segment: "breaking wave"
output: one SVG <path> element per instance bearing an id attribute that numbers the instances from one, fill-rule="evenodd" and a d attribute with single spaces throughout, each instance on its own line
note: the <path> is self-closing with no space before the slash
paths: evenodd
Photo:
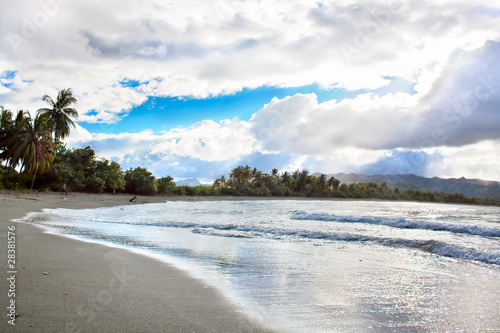
<path id="1" fill-rule="evenodd" d="M 242 238 L 266 238 L 280 240 L 318 240 L 368 243 L 397 248 L 410 248 L 438 255 L 459 259 L 478 261 L 483 263 L 500 265 L 500 253 L 494 253 L 482 252 L 475 249 L 456 246 L 442 241 L 430 240 L 420 240 L 397 238 L 388 238 L 344 232 L 320 231 L 267 226 L 251 224 L 238 224 L 230 223 L 226 224 L 166 221 L 129 221 L 105 219 L 95 217 L 90 220 L 87 216 L 86 221 L 91 222 L 178 228 L 189 229 L 196 234 L 212 236 Z M 500 237 L 500 229 L 481 226 L 475 226 L 450 224 L 420 220 L 410 220 L 402 218 L 397 219 L 373 217 L 338 216 L 327 214 L 309 213 L 298 211 L 293 214 L 292 219 L 301 220 L 333 221 L 347 223 L 364 223 L 389 226 L 399 228 L 425 229 L 491 237 Z M 49 225 L 54 221 L 83 218 L 83 216 L 72 216 L 73 212 L 47 210 L 42 213 L 32 213 L 19 221 L 22 222 Z"/>
<path id="2" fill-rule="evenodd" d="M 413 220 L 402 218 L 372 217 L 340 216 L 321 213 L 309 213 L 302 211 L 296 211 L 291 218 L 295 220 L 305 220 L 326 221 L 346 223 L 360 223 L 376 225 L 382 225 L 397 228 L 417 229 L 439 231 L 446 231 L 454 233 L 492 237 L 500 237 L 500 228 L 496 228 L 484 226 L 472 225 L 461 225 L 431 221 L 421 220 Z"/>

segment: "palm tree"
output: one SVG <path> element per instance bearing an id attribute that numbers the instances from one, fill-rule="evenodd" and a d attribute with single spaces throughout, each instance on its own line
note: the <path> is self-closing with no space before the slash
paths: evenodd
<path id="1" fill-rule="evenodd" d="M 54 158 L 52 153 L 53 151 L 54 143 L 51 137 L 52 131 L 51 123 L 46 115 L 42 114 L 38 114 L 33 120 L 27 112 L 20 111 L 18 114 L 18 120 L 22 121 L 22 127 L 19 127 L 17 132 L 12 138 L 10 150 L 13 161 L 22 161 L 22 166 L 23 172 L 33 175 L 31 186 L 32 190 L 34 183 L 37 173 L 42 174 L 49 169 L 50 165 Z M 21 120 L 20 114 L 23 116 Z"/>
<path id="2" fill-rule="evenodd" d="M 289 187 L 292 178 L 288 172 L 286 170 L 281 176 L 281 183 L 285 186 Z"/>
<path id="3" fill-rule="evenodd" d="M 2 151 L 0 154 L 0 159 L 5 160 L 8 167 L 15 168 L 19 164 L 23 156 L 19 156 L 14 153 L 14 146 L 18 145 L 20 139 L 19 136 L 25 129 L 28 125 L 30 121 L 30 117 L 29 112 L 21 110 L 18 111 L 15 119 L 12 119 L 12 113 L 8 110 L 2 110 L 2 130 L 0 136 L 0 148 Z"/>
<path id="4" fill-rule="evenodd" d="M 327 179 L 325 174 L 321 174 L 320 176 L 316 178 L 316 183 L 315 181 L 318 190 L 321 192 L 325 192 L 327 189 Z"/>
<path id="5" fill-rule="evenodd" d="M 332 176 L 328 180 L 328 185 L 331 191 L 332 190 L 337 190 L 340 184 L 340 181 Z"/>
<path id="6" fill-rule="evenodd" d="M 273 178 L 277 178 L 279 177 L 279 173 L 278 169 L 274 168 L 273 168 L 271 172 L 271 174 Z"/>
<path id="7" fill-rule="evenodd" d="M 55 140 L 58 141 L 68 136 L 70 132 L 70 127 L 76 128 L 74 121 L 70 117 L 78 118 L 78 113 L 75 109 L 70 107 L 73 104 L 77 102 L 77 98 L 73 97 L 71 88 L 60 90 L 55 102 L 49 95 L 45 95 L 42 100 L 49 104 L 51 108 L 42 108 L 38 110 L 38 113 L 46 116 L 48 120 L 53 126 L 54 136 Z"/>
<path id="8" fill-rule="evenodd" d="M 0 106 L 0 160 L 7 159 L 8 141 L 9 137 L 9 133 L 13 126 L 13 119 L 11 110 L 6 109 L 2 106 Z"/>
<path id="9" fill-rule="evenodd" d="M 12 119 L 12 113 L 10 110 L 6 109 L 2 106 L 0 106 L 0 126 L 1 130 L 3 130 L 11 126 L 13 120 Z"/>
<path id="10" fill-rule="evenodd" d="M 299 193 L 301 193 L 306 189 L 307 185 L 311 183 L 311 178 L 309 175 L 309 170 L 307 169 L 303 169 L 299 174 L 298 172 L 297 183 L 297 189 Z"/>

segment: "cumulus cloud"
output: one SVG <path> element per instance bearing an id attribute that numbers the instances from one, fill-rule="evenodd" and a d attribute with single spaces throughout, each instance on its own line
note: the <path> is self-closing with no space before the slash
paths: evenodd
<path id="1" fill-rule="evenodd" d="M 281 100 L 275 99 L 254 115 L 250 121 L 253 125 L 252 129 L 262 143 L 264 148 L 273 151 L 287 151 L 298 154 L 314 154 L 319 155 L 328 154 L 334 147 L 355 147 L 369 149 L 384 149 L 383 143 L 401 118 L 414 103 L 413 98 L 406 94 L 387 95 L 383 97 L 373 94 L 360 95 L 354 99 L 345 99 L 339 102 L 333 100 L 318 104 L 316 94 L 298 94 L 292 97 L 288 97 Z"/>
<path id="2" fill-rule="evenodd" d="M 156 135 L 150 129 L 135 133 L 105 134 L 91 134 L 79 126 L 71 134 L 67 142 L 73 146 L 83 147 L 90 144 L 101 156 L 118 161 L 125 166 L 132 165 L 147 165 L 158 170 L 169 170 L 170 166 L 180 170 L 187 167 L 179 162 L 183 160 L 200 161 L 200 163 L 223 164 L 232 165 L 243 157 L 252 155 L 256 149 L 256 141 L 250 130 L 248 123 L 235 118 L 231 120 L 225 120 L 218 123 L 208 120 L 197 123 L 187 128 L 180 127 Z"/>
<path id="3" fill-rule="evenodd" d="M 147 0 L 138 5 L 134 0 L 85 1 L 27 0 L 4 2 L 0 5 L 0 69 L 16 74 L 0 77 L 0 104 L 11 109 L 28 109 L 33 112 L 43 106 L 42 95 L 55 96 L 60 89 L 71 87 L 78 99 L 79 125 L 68 142 L 75 146 L 90 144 L 102 155 L 131 166 L 142 163 L 160 171 L 175 167 L 187 176 L 205 167 L 226 170 L 237 162 L 260 163 L 263 167 L 272 157 L 284 168 L 308 167 L 323 172 L 348 170 L 394 168 L 398 161 L 422 155 L 421 163 L 411 170 L 422 173 L 450 167 L 445 163 L 457 163 L 463 166 L 441 174 L 472 171 L 455 146 L 475 147 L 487 154 L 482 145 L 489 141 L 495 147 L 500 132 L 499 55 L 498 5 L 496 0 L 467 1 L 455 0 L 409 2 L 369 0 L 357 5 L 348 0 L 311 2 L 297 0 L 241 1 L 222 0 L 217 2 Z M 298 87 L 313 84 L 322 87 L 364 91 L 354 98 L 319 102 L 314 93 L 272 100 L 255 113 L 250 121 L 226 120 L 219 122 L 208 120 L 186 127 L 155 133 L 146 129 L 138 133 L 104 134 L 89 133 L 85 128 L 86 123 L 116 124 L 133 110 L 153 97 L 206 98 L 264 86 Z M 387 86 L 391 77 L 411 82 L 416 93 L 383 94 L 379 88 Z M 492 165 L 484 174 L 494 174 Z"/>
<path id="4" fill-rule="evenodd" d="M 444 70 L 442 75 L 425 94 L 415 94 L 399 93 L 380 96 L 374 93 L 361 94 L 352 99 L 334 100 L 319 103 L 315 94 L 298 94 L 281 99 L 275 98 L 256 112 L 248 122 L 235 119 L 216 123 L 210 120 L 203 121 L 186 128 L 176 128 L 157 135 L 149 131 L 133 134 L 124 133 L 115 135 L 99 134 L 92 136 L 93 145 L 106 155 L 126 162 L 149 161 L 159 169 L 158 165 L 178 163 L 179 158 L 218 163 L 226 161 L 253 161 L 247 156 L 285 156 L 286 163 L 280 164 L 285 168 L 308 167 L 316 171 L 337 172 L 348 170 L 370 173 L 414 173 L 422 175 L 451 175 L 460 172 L 470 173 L 471 168 L 456 168 L 452 172 L 445 162 L 457 164 L 459 152 L 449 150 L 448 146 L 479 145 L 486 140 L 499 140 L 500 101 L 496 92 L 500 70 L 496 61 L 500 44 L 495 42 L 489 42 L 479 51 L 463 52 Z M 89 136 L 80 129 L 77 133 L 86 140 Z M 416 149 L 440 149 L 431 153 Z M 121 147 L 135 147 L 133 152 Z M 483 172 L 492 173 L 492 166 Z M 227 168 L 235 163 L 226 163 Z M 185 173 L 194 172 L 189 169 Z"/>
<path id="5" fill-rule="evenodd" d="M 263 145 L 264 149 L 302 154 L 326 155 L 334 147 L 354 147 L 368 149 L 425 148 L 443 146 L 458 146 L 477 143 L 489 139 L 500 140 L 500 96 L 498 92 L 500 85 L 500 66 L 497 61 L 500 53 L 500 43 L 490 41 L 480 50 L 461 54 L 455 62 L 446 67 L 441 76 L 426 94 L 411 95 L 406 93 L 388 94 L 381 97 L 371 93 L 359 95 L 352 99 L 319 103 L 315 94 L 303 95 L 299 94 L 279 100 L 274 99 L 251 118 L 252 129 Z"/>
<path id="6" fill-rule="evenodd" d="M 398 130 L 392 131 L 392 135 L 388 139 L 387 144 L 393 147 L 410 147 L 415 148 L 441 146 L 458 146 L 475 143 L 485 140 L 500 138 L 500 66 L 497 60 L 500 56 L 500 43 L 490 41 L 481 50 L 461 54 L 456 61 L 445 69 L 439 79 L 435 81 L 429 92 L 418 101 L 418 105 L 413 112 L 406 114 L 402 119 Z"/>
<path id="7" fill-rule="evenodd" d="M 496 3 L 492 0 L 482 0 L 479 6 L 464 0 L 420 3 L 368 1 L 355 6 L 349 1 L 306 2 L 302 1 L 222 1 L 202 3 L 190 0 L 165 3 L 159 0 L 142 1 L 140 6 L 133 0 L 88 1 L 28 0 L 21 2 L 7 2 L 1 4 L 0 23 L 3 32 L 0 39 L 2 67 L 19 72 L 19 78 L 14 83 L 9 97 L 0 96 L 0 102 L 14 109 L 24 107 L 25 103 L 62 88 L 72 87 L 81 102 L 82 120 L 96 122 L 117 122 L 131 107 L 139 105 L 152 96 L 182 97 L 187 96 L 202 98 L 268 85 L 286 87 L 301 86 L 316 83 L 324 87 L 342 87 L 350 89 L 373 89 L 385 85 L 387 76 L 414 77 L 417 72 L 426 73 L 431 82 L 456 48 L 472 50 L 481 46 L 486 39 L 499 40 L 496 18 Z M 123 78 L 139 82 L 137 87 L 120 87 Z"/>
<path id="8" fill-rule="evenodd" d="M 226 120 L 222 121 L 218 124 L 210 120 L 200 122 L 188 128 L 179 128 L 168 131 L 160 137 L 160 141 L 151 147 L 151 154 L 172 155 L 197 158 L 203 161 L 214 161 L 233 160 L 245 155 L 252 153 L 255 149 L 255 140 L 249 128 L 248 123 L 240 121 L 235 118 L 230 121 Z"/>

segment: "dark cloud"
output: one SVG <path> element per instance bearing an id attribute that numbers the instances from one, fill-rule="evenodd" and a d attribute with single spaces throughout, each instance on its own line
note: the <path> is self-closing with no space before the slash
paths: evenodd
<path id="1" fill-rule="evenodd" d="M 290 153 L 319 155 L 326 154 L 334 147 L 354 147 L 372 150 L 414 149 L 447 146 L 462 146 L 476 143 L 486 140 L 500 140 L 500 49 L 500 42 L 489 42 L 480 50 L 473 52 L 463 52 L 457 57 L 457 61 L 448 66 L 426 95 L 422 96 L 415 102 L 411 92 L 407 94 L 389 94 L 381 96 L 383 89 L 338 102 L 332 101 L 318 103 L 316 95 L 297 95 L 280 100 L 276 99 L 252 116 L 253 131 L 266 149 L 273 151 L 285 151 Z"/>
<path id="2" fill-rule="evenodd" d="M 395 150 L 373 163 L 364 165 L 360 167 L 359 172 L 364 174 L 371 175 L 396 174 L 414 174 L 426 177 L 428 165 L 440 155 L 432 155 L 422 151 L 405 151 Z"/>
<path id="3" fill-rule="evenodd" d="M 83 31 L 82 34 L 87 41 L 88 46 L 94 55 L 101 57 L 112 58 L 123 58 L 127 57 L 145 59 L 168 60 L 175 60 L 187 58 L 203 58 L 209 51 L 194 43 L 166 42 L 158 40 L 139 40 L 129 41 L 118 39 L 110 39 L 103 37 L 99 37 L 88 31 Z"/>
<path id="4" fill-rule="evenodd" d="M 462 53 L 458 58 L 457 62 L 446 68 L 442 75 L 433 85 L 430 92 L 421 99 L 419 107 L 422 111 L 417 110 L 401 118 L 395 130 L 381 148 L 395 148 L 399 147 L 416 148 L 443 146 L 461 146 L 491 139 L 495 140 L 500 139 L 500 71 L 500 43 L 491 41 L 486 44 L 481 50 L 470 53 Z"/>

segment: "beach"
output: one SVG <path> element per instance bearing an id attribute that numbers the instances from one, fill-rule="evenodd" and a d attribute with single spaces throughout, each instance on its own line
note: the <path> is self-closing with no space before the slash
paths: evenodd
<path id="1" fill-rule="evenodd" d="M 500 247 L 497 240 L 500 235 L 498 207 L 387 201 L 225 197 L 138 196 L 135 203 L 129 201 L 134 195 L 37 193 L 7 191 L 0 193 L 2 264 L 4 277 L 0 280 L 2 306 L 6 315 L 18 313 L 18 317 L 5 316 L 0 331 L 75 332 L 400 332 L 498 331 Z M 23 217 L 23 223 L 9 221 Z M 13 244 L 15 253 L 7 251 Z"/>
<path id="2" fill-rule="evenodd" d="M 22 217 L 31 212 L 38 212 L 45 208 L 62 208 L 81 209 L 134 204 L 129 201 L 133 195 L 89 194 L 73 193 L 68 196 L 57 193 L 27 193 L 8 191 L 0 194 L 0 224 L 2 275 L 0 285 L 3 314 L 0 326 L 2 332 L 115 332 L 268 332 L 266 325 L 247 316 L 238 307 L 212 287 L 180 270 L 164 262 L 122 249 L 89 242 L 85 242 L 45 232 L 41 227 L 10 221 Z M 15 244 L 15 266 L 8 268 L 7 238 L 12 235 L 10 244 Z M 167 197 L 138 197 L 136 204 L 167 201 Z M 9 317 L 9 307 L 14 308 L 17 316 L 13 319 Z"/>

